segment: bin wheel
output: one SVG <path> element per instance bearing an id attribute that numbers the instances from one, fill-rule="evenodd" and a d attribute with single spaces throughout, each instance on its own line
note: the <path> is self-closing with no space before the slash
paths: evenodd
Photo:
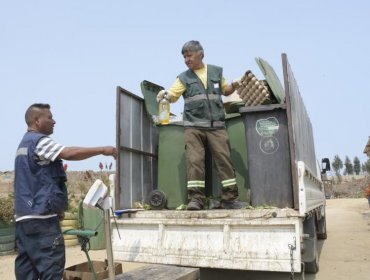
<path id="1" fill-rule="evenodd" d="M 148 202 L 152 209 L 159 210 L 164 209 L 166 206 L 167 201 L 166 196 L 162 191 L 158 190 L 154 190 L 150 192 L 148 196 Z"/>

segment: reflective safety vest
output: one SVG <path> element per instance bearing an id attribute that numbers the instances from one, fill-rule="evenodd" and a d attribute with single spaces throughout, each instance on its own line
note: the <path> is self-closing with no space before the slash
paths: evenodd
<path id="1" fill-rule="evenodd" d="M 202 82 L 193 70 L 189 69 L 177 76 L 186 88 L 185 92 L 183 93 L 184 103 L 184 111 L 183 118 L 185 127 L 216 128 L 225 128 L 225 113 L 222 98 L 222 68 L 214 65 L 207 65 L 207 88 L 206 90 Z"/>
<path id="2" fill-rule="evenodd" d="M 14 182 L 15 196 L 15 213 L 17 217 L 28 215 L 46 215 L 59 213 L 66 210 L 68 205 L 68 197 L 65 182 L 67 178 L 63 167 L 62 160 L 57 160 L 48 164 L 42 165 L 37 164 L 38 157 L 34 152 L 38 142 L 42 138 L 48 136 L 43 134 L 32 132 L 27 132 L 24 136 L 17 150 L 15 162 L 15 178 Z"/>

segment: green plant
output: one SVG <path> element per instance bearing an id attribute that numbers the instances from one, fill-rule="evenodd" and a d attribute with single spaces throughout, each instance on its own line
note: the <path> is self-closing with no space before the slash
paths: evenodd
<path id="1" fill-rule="evenodd" d="M 7 224 L 9 224 L 13 221 L 14 217 L 14 198 L 10 196 L 8 197 L 0 197 L 0 220 L 1 220 Z"/>

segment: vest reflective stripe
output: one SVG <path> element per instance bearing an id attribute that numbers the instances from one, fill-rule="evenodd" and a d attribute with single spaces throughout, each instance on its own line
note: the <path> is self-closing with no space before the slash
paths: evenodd
<path id="1" fill-rule="evenodd" d="M 205 181 L 188 181 L 187 184 L 187 188 L 205 188 Z"/>
<path id="2" fill-rule="evenodd" d="M 198 127 L 211 128 L 209 127 L 220 128 L 224 128 L 225 126 L 225 122 L 221 121 L 214 121 L 213 123 L 213 127 L 211 121 L 203 122 L 198 122 L 194 123 L 189 121 L 183 121 L 184 126 L 191 127 L 195 126 Z"/>
<path id="3" fill-rule="evenodd" d="M 16 157 L 22 155 L 27 156 L 28 154 L 28 149 L 24 147 L 23 148 L 19 148 L 16 153 Z"/>
<path id="4" fill-rule="evenodd" d="M 205 100 L 209 99 L 210 100 L 219 100 L 221 97 L 218 95 L 212 94 L 208 95 L 208 99 L 206 94 L 201 94 L 196 96 L 188 97 L 184 98 L 185 105 L 186 104 L 187 104 L 194 101 Z"/>
<path id="5" fill-rule="evenodd" d="M 236 179 L 237 178 L 233 178 L 231 179 L 225 180 L 221 182 L 223 188 L 224 187 L 228 187 L 234 185 L 236 185 L 237 184 Z"/>

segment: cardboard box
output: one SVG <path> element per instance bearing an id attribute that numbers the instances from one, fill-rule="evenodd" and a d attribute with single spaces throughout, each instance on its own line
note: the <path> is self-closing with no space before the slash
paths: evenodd
<path id="1" fill-rule="evenodd" d="M 64 269 L 63 280 L 94 280 L 94 278 L 93 274 L 90 270 L 89 263 L 87 262 L 83 262 L 85 263 L 78 264 Z M 101 280 L 109 278 L 108 267 L 107 263 L 103 261 L 91 261 L 98 280 Z M 116 263 L 114 264 L 115 270 L 115 275 L 122 274 L 122 264 L 120 263 Z"/>

